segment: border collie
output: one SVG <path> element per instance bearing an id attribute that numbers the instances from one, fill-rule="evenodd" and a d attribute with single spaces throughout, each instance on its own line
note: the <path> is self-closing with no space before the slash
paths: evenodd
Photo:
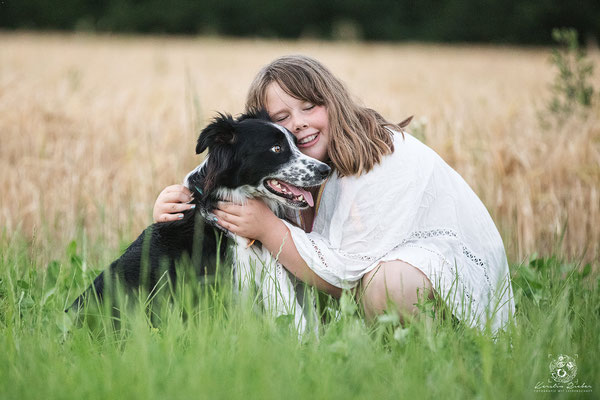
<path id="1" fill-rule="evenodd" d="M 95 297 L 102 301 L 106 287 L 117 283 L 127 289 L 143 288 L 153 294 L 163 274 L 175 283 L 177 262 L 188 256 L 198 277 L 215 273 L 217 254 L 224 258 L 228 244 L 234 251 L 233 268 L 237 283 L 246 287 L 253 281 L 260 286 L 265 306 L 277 315 L 293 314 L 297 327 L 303 332 L 306 323 L 302 303 L 302 296 L 296 288 L 292 277 L 259 243 L 249 246 L 247 239 L 238 237 L 220 227 L 216 222 L 212 211 L 220 200 L 230 201 L 240 204 L 253 197 L 261 198 L 277 216 L 284 217 L 289 209 L 302 209 L 313 205 L 313 199 L 307 188 L 322 184 L 331 171 L 326 164 L 302 154 L 296 146 L 294 137 L 288 130 L 271 122 L 266 111 L 256 111 L 234 119 L 229 115 L 220 114 L 199 135 L 196 148 L 196 155 L 208 150 L 205 160 L 186 176 L 184 184 L 192 191 L 196 208 L 185 212 L 181 220 L 151 225 L 126 249 L 124 253 L 94 280 L 93 284 L 77 298 L 67 310 L 80 310 L 86 301 Z M 217 243 L 215 228 L 223 231 L 230 240 Z"/>

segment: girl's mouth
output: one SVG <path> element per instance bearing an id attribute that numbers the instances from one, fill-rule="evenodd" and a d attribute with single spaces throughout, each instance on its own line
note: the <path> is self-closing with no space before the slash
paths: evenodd
<path id="1" fill-rule="evenodd" d="M 321 132 L 316 132 L 316 133 L 309 136 L 297 142 L 297 147 L 300 148 L 305 148 L 310 147 L 317 143 L 319 141 L 320 133 Z"/>

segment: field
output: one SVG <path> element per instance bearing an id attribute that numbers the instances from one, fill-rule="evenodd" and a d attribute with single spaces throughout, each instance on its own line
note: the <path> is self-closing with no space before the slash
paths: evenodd
<path id="1" fill-rule="evenodd" d="M 16 34 L 0 33 L 0 347 L 0 398 L 166 398 L 202 397 L 303 398 L 401 398 L 409 395 L 447 398 L 594 397 L 600 390 L 600 375 L 595 364 L 600 355 L 600 274 L 600 102 L 597 98 L 587 116 L 573 115 L 563 125 L 542 126 L 539 115 L 552 120 L 545 107 L 552 96 L 549 87 L 556 74 L 549 60 L 550 48 L 534 48 L 298 42 L 204 38 Z M 408 129 L 427 143 L 465 178 L 484 202 L 498 226 L 507 249 L 518 306 L 516 325 L 498 338 L 436 319 L 422 318 L 402 329 L 391 314 L 374 326 L 364 326 L 345 297 L 338 319 L 322 325 L 320 338 L 299 342 L 292 331 L 235 305 L 223 287 L 191 310 L 193 317 L 184 318 L 191 306 L 184 302 L 164 312 L 162 325 L 151 328 L 141 311 L 125 317 L 122 330 L 113 331 L 104 317 L 95 329 L 73 327 L 62 315 L 62 308 L 150 222 L 153 203 L 162 187 L 179 182 L 199 161 L 194 151 L 198 130 L 217 112 L 241 113 L 247 88 L 258 68 L 281 54 L 302 53 L 316 57 L 331 69 L 362 102 L 396 123 L 413 114 L 416 118 Z M 538 382 L 548 383 L 550 358 L 562 353 L 577 357 L 578 382 L 592 389 L 535 392 Z M 591 84 L 600 89 L 600 52 L 592 50 L 590 56 L 597 66 Z"/>

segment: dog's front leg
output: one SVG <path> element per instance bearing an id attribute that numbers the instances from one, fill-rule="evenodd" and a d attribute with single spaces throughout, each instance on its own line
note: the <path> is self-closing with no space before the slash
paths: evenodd
<path id="1" fill-rule="evenodd" d="M 238 294 L 246 297 L 253 294 L 253 289 L 258 290 L 262 279 L 263 261 L 261 258 L 262 254 L 258 246 L 248 246 L 248 239 L 235 235 L 233 236 L 233 254 L 234 288 Z"/>
<path id="2" fill-rule="evenodd" d="M 262 277 L 261 288 L 264 308 L 266 312 L 277 317 L 288 315 L 292 317 L 296 328 L 300 334 L 305 333 L 307 328 L 307 316 L 316 316 L 314 309 L 314 303 L 304 296 L 306 293 L 297 293 L 304 290 L 304 285 L 301 284 L 295 285 L 296 280 L 277 259 L 273 257 L 267 249 L 261 247 L 262 271 Z"/>
<path id="3" fill-rule="evenodd" d="M 295 278 L 289 274 L 283 265 L 274 258 L 267 249 L 257 244 L 249 246 L 246 238 L 236 237 L 234 252 L 234 267 L 235 287 L 242 296 L 253 295 L 257 289 L 262 296 L 262 305 L 265 312 L 275 317 L 289 315 L 293 317 L 294 325 L 300 334 L 306 333 L 308 317 L 316 326 L 316 314 L 314 300 L 304 292 L 297 293 L 304 290 L 304 286 L 300 284 L 295 285 Z"/>

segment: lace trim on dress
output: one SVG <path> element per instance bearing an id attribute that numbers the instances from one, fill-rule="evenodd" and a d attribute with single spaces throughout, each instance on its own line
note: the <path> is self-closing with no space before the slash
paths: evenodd
<path id="1" fill-rule="evenodd" d="M 482 268 L 486 279 L 487 284 L 491 287 L 492 286 L 488 274 L 488 268 L 487 263 L 480 258 L 476 257 L 464 244 L 462 246 L 463 254 L 475 264 Z"/>
<path id="2" fill-rule="evenodd" d="M 452 230 L 448 229 L 433 229 L 435 230 L 421 231 L 417 231 L 413 232 L 406 238 L 402 241 L 400 245 L 404 244 L 409 241 L 416 239 L 425 238 L 444 236 L 454 237 L 457 238 L 458 236 L 456 232 Z"/>
<path id="3" fill-rule="evenodd" d="M 451 229 L 433 229 L 431 230 L 421 230 L 412 232 L 409 236 L 402 240 L 394 249 L 403 246 L 418 247 L 431 252 L 441 258 L 443 262 L 450 266 L 453 274 L 456 275 L 457 273 L 452 263 L 441 254 L 428 248 L 416 245 L 411 242 L 417 239 L 424 239 L 438 237 L 450 237 L 458 240 L 462 248 L 463 255 L 470 261 L 482 269 L 488 286 L 492 287 L 488 272 L 488 264 L 481 258 L 476 256 L 463 242 L 459 240 L 457 232 Z M 383 257 L 376 257 L 350 253 L 337 249 L 338 254 L 344 257 L 368 262 L 372 263 Z M 325 258 L 316 242 L 309 237 L 309 240 L 320 261 L 325 268 L 331 270 L 325 259 Z"/>
<path id="4" fill-rule="evenodd" d="M 311 243 L 321 262 L 326 269 L 329 269 L 328 264 L 327 264 L 323 255 L 315 241 L 308 237 L 308 238 Z"/>
<path id="5" fill-rule="evenodd" d="M 435 229 L 437 230 L 423 231 L 416 231 L 412 233 L 399 244 L 395 248 L 405 245 L 406 243 L 415 239 L 427 238 L 431 237 L 440 236 L 446 236 L 457 237 L 457 234 L 453 231 L 446 229 Z M 344 251 L 340 249 L 338 252 L 341 255 L 347 258 L 364 261 L 370 262 L 372 263 L 383 257 L 376 257 L 363 255 L 359 254 L 349 253 Z"/>
<path id="6" fill-rule="evenodd" d="M 463 255 L 464 255 L 474 264 L 480 267 L 483 271 L 486 282 L 490 288 L 492 287 L 488 272 L 488 265 L 483 259 L 476 256 L 463 242 L 458 239 L 458 235 L 456 231 L 449 229 L 434 229 L 425 231 L 423 230 L 413 232 L 398 245 L 397 247 L 403 246 L 416 239 L 423 239 L 443 236 L 456 238 L 459 242 L 462 248 Z M 442 257 L 446 261 L 446 260 Z"/>
<path id="7" fill-rule="evenodd" d="M 451 284 L 453 285 L 458 282 L 462 287 L 462 292 L 469 301 L 475 303 L 476 299 L 472 297 L 468 290 L 466 290 L 462 277 L 455 267 L 453 263 L 449 262 L 443 255 L 433 250 L 426 247 L 415 244 L 407 243 L 404 247 L 409 247 L 418 248 L 432 253 L 441 259 L 442 263 L 446 264 L 449 268 L 451 273 L 458 281 Z"/>
<path id="8" fill-rule="evenodd" d="M 338 250 L 338 253 L 344 257 L 353 259 L 357 260 L 366 261 L 371 263 L 376 261 L 378 258 L 372 256 L 368 256 L 359 254 L 349 253 L 342 250 Z"/>

